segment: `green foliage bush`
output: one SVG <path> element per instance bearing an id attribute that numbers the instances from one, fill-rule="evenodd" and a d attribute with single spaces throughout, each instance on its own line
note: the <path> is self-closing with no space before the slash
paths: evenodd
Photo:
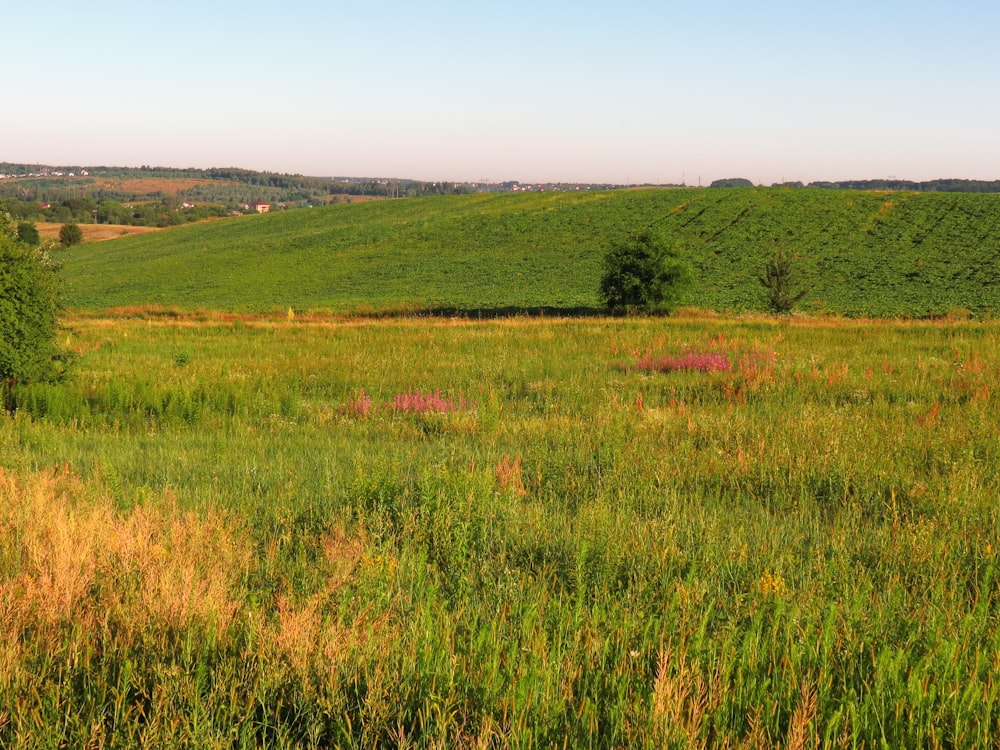
<path id="1" fill-rule="evenodd" d="M 627 241 L 613 245 L 605 257 L 599 292 L 602 302 L 613 311 L 648 312 L 671 312 L 676 306 L 692 279 L 690 268 L 684 263 L 675 247 L 668 245 L 662 240 L 647 233 L 637 233 Z"/>
<path id="2" fill-rule="evenodd" d="M 0 215 L 0 388 L 7 392 L 14 384 L 53 379 L 60 373 L 64 358 L 55 345 L 59 306 L 56 270 L 45 251 L 33 248 L 16 240 L 16 235 L 5 215 Z"/>
<path id="3" fill-rule="evenodd" d="M 19 241 L 34 246 L 39 245 L 41 240 L 37 229 L 34 223 L 21 221 L 17 225 L 17 237 Z"/>
<path id="4" fill-rule="evenodd" d="M 64 247 L 68 247 L 82 243 L 83 238 L 82 231 L 78 224 L 70 222 L 63 225 L 59 232 L 59 238 L 60 244 Z"/>

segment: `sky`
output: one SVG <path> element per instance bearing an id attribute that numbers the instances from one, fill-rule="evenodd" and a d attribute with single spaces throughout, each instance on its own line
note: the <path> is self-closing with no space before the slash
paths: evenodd
<path id="1" fill-rule="evenodd" d="M 0 90 L 0 161 L 85 166 L 235 167 L 305 175 L 404 178 L 423 180 L 709 184 L 714 179 L 742 177 L 759 184 L 866 179 L 1000 179 L 1000 46 L 1000 4 L 993 0 L 841 2 L 701 0 L 534 2 L 304 0 L 294 3 L 175 0 L 171 3 L 49 0 L 43 4 L 15 3 L 4 10 L 0 50 L 5 72 Z"/>

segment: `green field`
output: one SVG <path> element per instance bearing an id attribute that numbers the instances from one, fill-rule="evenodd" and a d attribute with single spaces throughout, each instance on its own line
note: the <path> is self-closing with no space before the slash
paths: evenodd
<path id="1" fill-rule="evenodd" d="M 988 747 L 1000 736 L 998 535 L 1000 327 L 990 322 L 899 323 L 687 317 L 659 319 L 358 320 L 340 323 L 207 318 L 199 320 L 73 319 L 63 343 L 80 354 L 74 376 L 65 384 L 22 388 L 17 412 L 0 420 L 0 531 L 0 747 L 815 747 Z"/>
<path id="2" fill-rule="evenodd" d="M 954 313 L 990 316 L 1000 303 L 1000 196 L 988 194 L 902 193 L 773 188 L 769 189 L 668 189 L 519 195 L 475 195 L 389 201 L 291 211 L 212 222 L 63 250 L 69 306 L 87 309 L 156 306 L 186 310 L 223 310 L 257 313 L 277 310 L 355 312 L 443 309 L 474 316 L 512 310 L 593 311 L 599 306 L 597 291 L 603 255 L 612 242 L 651 227 L 682 249 L 698 278 L 683 303 L 701 309 L 738 312 L 766 309 L 766 298 L 757 278 L 770 254 L 779 248 L 794 256 L 810 290 L 800 306 L 803 311 L 862 317 L 927 317 Z"/>
<path id="3" fill-rule="evenodd" d="M 774 189 L 691 189 L 398 200 L 230 219 L 59 251 L 71 309 L 58 343 L 76 359 L 64 382 L 12 386 L 0 430 L 0 748 L 596 747 L 605 748 L 995 747 L 1000 733 L 1000 430 L 1000 324 L 995 321 L 1000 240 L 999 196 Z M 679 316 L 618 318 L 595 315 L 602 254 L 614 241 L 651 226 L 682 248 L 698 277 Z M 800 315 L 768 318 L 757 274 L 775 250 L 790 252 L 810 287 Z"/>

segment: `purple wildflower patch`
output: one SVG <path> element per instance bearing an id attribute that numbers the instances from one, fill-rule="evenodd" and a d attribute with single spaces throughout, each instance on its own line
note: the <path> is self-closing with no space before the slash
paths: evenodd
<path id="1" fill-rule="evenodd" d="M 734 368 L 728 354 L 720 352 L 689 351 L 681 354 L 671 355 L 659 355 L 647 354 L 641 357 L 633 364 L 632 369 L 650 372 L 669 372 L 686 370 L 704 372 L 728 371 Z"/>
<path id="2" fill-rule="evenodd" d="M 388 401 L 376 406 L 370 397 L 362 390 L 360 395 L 341 408 L 341 413 L 350 416 L 365 418 L 376 412 L 385 412 L 406 413 L 423 415 L 430 414 L 442 414 L 471 410 L 475 405 L 462 398 L 454 399 L 443 396 L 440 390 L 421 392 L 418 388 L 414 390 L 395 395 Z"/>
<path id="3" fill-rule="evenodd" d="M 698 349 L 691 347 L 685 347 L 678 353 L 658 353 L 651 349 L 644 354 L 633 353 L 636 358 L 633 364 L 620 368 L 629 371 L 664 373 L 687 371 L 706 373 L 723 372 L 736 372 L 745 376 L 773 367 L 776 357 L 773 351 L 766 352 L 755 349 L 731 348 Z"/>
<path id="4" fill-rule="evenodd" d="M 469 410 L 470 405 L 461 398 L 456 401 L 442 396 L 439 389 L 432 392 L 422 393 L 416 389 L 410 392 L 397 395 L 383 407 L 397 412 L 422 414 L 429 413 L 446 413 Z"/>
<path id="5" fill-rule="evenodd" d="M 363 389 L 358 396 L 341 408 L 341 413 L 362 418 L 369 416 L 373 407 L 371 399 Z"/>

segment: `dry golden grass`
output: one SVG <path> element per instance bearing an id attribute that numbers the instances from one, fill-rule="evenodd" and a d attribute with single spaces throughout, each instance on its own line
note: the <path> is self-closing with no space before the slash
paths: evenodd
<path id="1" fill-rule="evenodd" d="M 722 674 L 717 669 L 706 676 L 697 661 L 689 661 L 683 652 L 676 653 L 669 647 L 660 650 L 652 697 L 652 712 L 655 740 L 663 746 L 677 746 L 691 748 L 704 748 L 710 745 L 702 730 L 704 724 L 721 703 L 726 688 Z M 742 748 L 758 748 L 783 747 L 789 750 L 805 750 L 820 745 L 815 723 L 817 712 L 817 694 L 814 686 L 803 684 L 799 700 L 793 713 L 784 744 L 768 737 L 759 714 L 747 716 L 748 731 L 735 746 Z M 722 746 L 733 747 L 728 740 Z"/>
<path id="2" fill-rule="evenodd" d="M 815 688 L 803 684 L 799 701 L 793 714 L 786 744 L 787 750 L 804 750 L 808 748 L 814 748 L 819 746 L 819 737 L 813 727 L 817 712 L 817 694 Z"/>
<path id="3" fill-rule="evenodd" d="M 7 642 L 16 641 L 21 631 L 33 624 L 56 625 L 72 621 L 86 628 L 113 616 L 125 630 L 139 632 L 151 626 L 184 627 L 195 621 L 208 625 L 224 636 L 240 606 L 231 594 L 250 566 L 251 550 L 245 539 L 217 515 L 200 516 L 178 510 L 167 492 L 163 506 L 138 506 L 126 515 L 114 512 L 111 502 L 65 470 L 40 474 L 22 479 L 0 470 L 0 524 L 7 541 L 0 571 L 0 589 L 4 594 L 0 614 L 0 627 Z"/>
<path id="4" fill-rule="evenodd" d="M 362 612 L 349 627 L 341 624 L 330 607 L 340 589 L 353 581 L 364 560 L 364 535 L 348 535 L 342 528 L 333 528 L 319 539 L 323 554 L 324 586 L 300 605 L 296 606 L 292 596 L 284 594 L 278 596 L 276 620 L 264 629 L 261 640 L 265 648 L 285 659 L 300 677 L 304 677 L 311 671 L 330 673 L 345 654 L 368 641 L 372 635 L 382 630 L 386 622 L 385 618 L 373 620 Z"/>
<path id="5" fill-rule="evenodd" d="M 294 670 L 301 675 L 305 675 L 316 657 L 320 639 L 322 594 L 312 596 L 302 607 L 296 607 L 288 596 L 282 595 L 278 598 L 277 622 L 267 630 L 265 641 L 269 641 L 277 652 L 286 658 Z"/>
<path id="6" fill-rule="evenodd" d="M 702 727 L 709 705 L 709 690 L 697 663 L 689 663 L 683 653 L 675 657 L 670 647 L 660 650 L 656 676 L 653 687 L 653 701 L 652 710 L 657 741 L 665 745 L 674 744 L 680 739 L 686 747 L 699 748 L 706 747 L 706 741 L 702 736 Z"/>
<path id="7" fill-rule="evenodd" d="M 511 493 L 518 497 L 526 497 L 527 491 L 523 483 L 521 461 L 521 456 L 519 453 L 512 461 L 509 455 L 505 454 L 500 462 L 495 469 L 495 473 L 498 484 L 502 491 Z"/>
<path id="8" fill-rule="evenodd" d="M 115 511 L 109 499 L 65 469 L 22 477 L 0 469 L 0 531 L 6 541 L 0 555 L 0 645 L 0 675 L 9 672 L 17 660 L 19 637 L 24 630 L 40 623 L 51 627 L 73 623 L 85 631 L 112 617 L 122 632 L 138 633 L 163 627 L 183 629 L 196 622 L 224 637 L 240 614 L 245 615 L 245 601 L 236 596 L 250 568 L 254 550 L 248 539 L 219 513 L 198 514 L 180 510 L 169 490 L 158 502 L 139 505 L 124 514 Z M 363 643 L 386 623 L 357 612 L 350 628 L 338 625 L 331 606 L 341 588 L 351 583 L 366 560 L 363 532 L 355 536 L 335 527 L 318 539 L 323 555 L 324 586 L 303 603 L 297 605 L 291 595 L 278 596 L 276 616 L 263 626 L 261 646 L 285 657 L 298 672 L 320 663 L 333 664 L 346 645 Z"/>
<path id="9" fill-rule="evenodd" d="M 120 238 L 124 236 L 151 232 L 164 231 L 160 228 L 123 225 L 99 224 L 78 224 L 83 234 L 83 242 L 87 243 Z M 58 241 L 60 229 L 64 224 L 40 222 L 35 224 L 42 240 Z"/>

